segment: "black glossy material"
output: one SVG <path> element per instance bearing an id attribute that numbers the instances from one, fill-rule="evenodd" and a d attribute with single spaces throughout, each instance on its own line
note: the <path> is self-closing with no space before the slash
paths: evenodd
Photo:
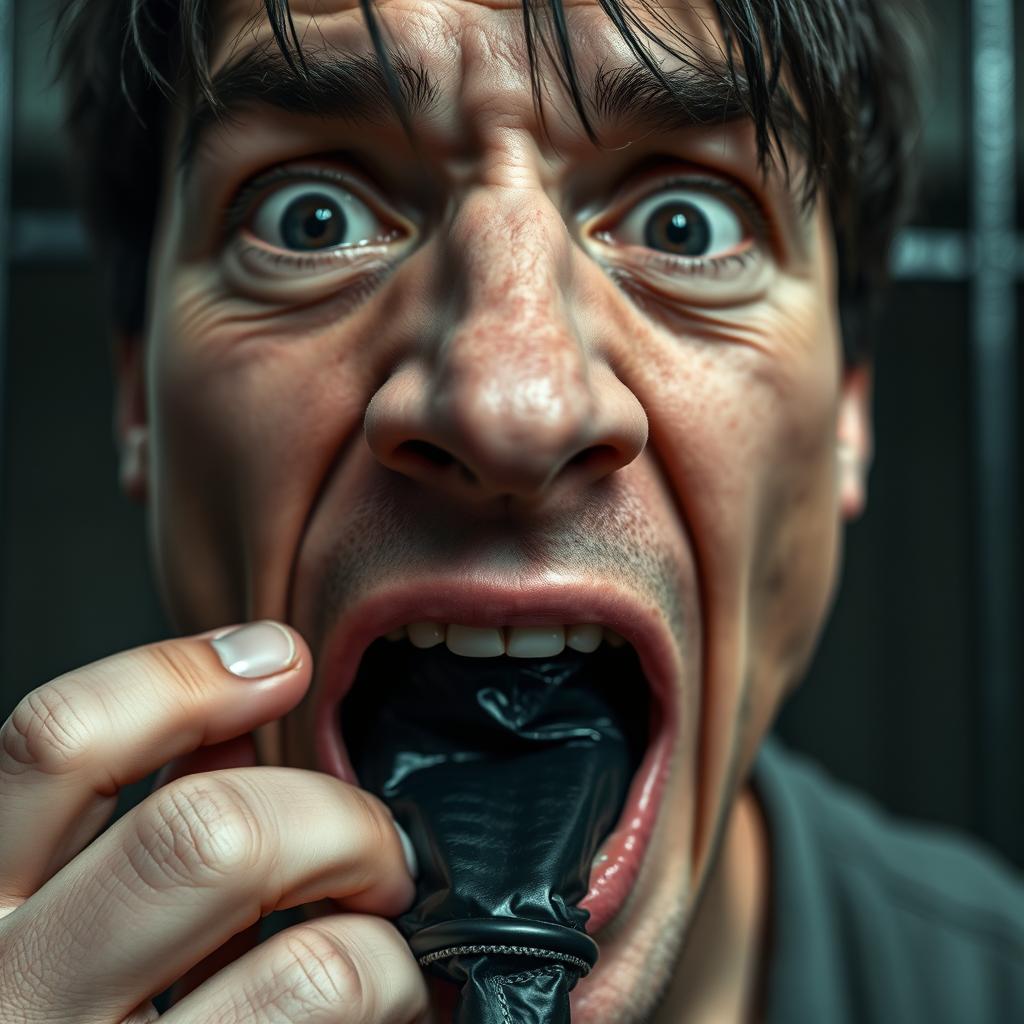
<path id="1" fill-rule="evenodd" d="M 587 914 L 577 906 L 586 893 L 591 860 L 618 817 L 646 742 L 648 691 L 631 650 L 603 648 L 589 656 L 570 651 L 552 659 L 470 659 L 454 656 L 443 646 L 420 652 L 407 643 L 377 642 L 364 660 L 356 686 L 343 707 L 343 730 L 361 784 L 383 797 L 414 841 L 420 864 L 416 904 L 398 922 L 424 966 L 461 986 L 455 1021 L 462 1024 L 568 1024 L 570 991 L 592 963 L 596 947 L 583 933 Z"/>

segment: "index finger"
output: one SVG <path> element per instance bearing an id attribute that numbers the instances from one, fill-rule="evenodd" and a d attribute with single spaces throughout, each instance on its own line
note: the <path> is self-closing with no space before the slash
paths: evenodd
<path id="1" fill-rule="evenodd" d="M 153 644 L 120 653 L 63 675 L 26 695 L 0 730 L 0 895 L 0 906 L 13 907 L 23 902 L 97 834 L 111 814 L 120 788 L 151 773 L 168 761 L 205 745 L 223 742 L 281 716 L 301 700 L 311 677 L 311 656 L 298 633 L 272 622 L 258 622 L 235 628 Z"/>

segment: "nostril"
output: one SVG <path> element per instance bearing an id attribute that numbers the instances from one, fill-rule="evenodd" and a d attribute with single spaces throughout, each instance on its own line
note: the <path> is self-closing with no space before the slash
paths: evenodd
<path id="1" fill-rule="evenodd" d="M 468 467 L 452 454 L 439 446 L 423 440 L 410 440 L 401 443 L 395 450 L 395 457 L 403 462 L 422 465 L 424 463 L 444 469 L 455 466 L 469 482 L 476 483 L 477 477 Z"/>
<path id="2" fill-rule="evenodd" d="M 457 461 L 454 456 L 438 446 L 422 440 L 414 440 L 401 443 L 396 450 L 396 454 L 408 453 L 415 458 L 421 458 L 439 466 L 447 466 Z"/>
<path id="3" fill-rule="evenodd" d="M 573 467 L 580 467 L 590 470 L 603 470 L 622 461 L 620 452 L 615 446 L 608 444 L 602 444 L 588 447 L 575 454 L 566 465 Z"/>

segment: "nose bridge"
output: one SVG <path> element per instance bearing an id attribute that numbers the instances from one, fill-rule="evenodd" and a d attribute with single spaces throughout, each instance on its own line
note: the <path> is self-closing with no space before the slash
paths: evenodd
<path id="1" fill-rule="evenodd" d="M 573 445 L 593 410 L 584 339 L 577 329 L 574 315 L 571 240 L 560 216 L 550 203 L 518 193 L 505 193 L 500 200 L 482 194 L 463 208 L 449 235 L 446 270 L 456 265 L 460 284 L 443 337 L 438 339 L 431 403 L 441 422 L 447 422 L 462 443 L 520 447 L 528 443 L 538 463 L 550 464 L 562 450 Z"/>
<path id="2" fill-rule="evenodd" d="M 441 362 L 452 367 L 475 362 L 484 353 L 525 375 L 539 368 L 536 358 L 554 349 L 574 350 L 581 360 L 580 341 L 572 321 L 572 246 L 568 231 L 558 212 L 547 199 L 525 191 L 506 191 L 498 197 L 482 189 L 461 209 L 448 234 L 444 264 L 440 271 L 440 289 L 450 288 L 451 270 L 455 266 L 459 284 L 446 337 L 439 339 Z"/>

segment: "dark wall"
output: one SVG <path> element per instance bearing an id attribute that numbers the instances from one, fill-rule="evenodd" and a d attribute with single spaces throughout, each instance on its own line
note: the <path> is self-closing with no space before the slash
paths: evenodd
<path id="1" fill-rule="evenodd" d="M 877 337 L 876 454 L 867 515 L 849 529 L 847 566 L 837 605 L 809 678 L 781 714 L 777 729 L 787 740 L 898 812 L 967 829 L 980 828 L 982 733 L 978 716 L 979 660 L 973 619 L 977 598 L 973 557 L 973 453 L 969 303 L 966 283 L 904 281 L 896 285 Z M 13 269 L 3 416 L 3 570 L 0 597 L 0 713 L 5 716 L 24 692 L 72 666 L 167 634 L 147 570 L 143 514 L 119 495 L 111 433 L 111 393 L 105 336 L 94 273 L 86 263 L 51 261 Z M 927 107 L 923 196 L 915 225 L 967 229 L 970 209 L 967 0 L 932 2 L 936 58 Z M 40 4 L 18 3 L 17 100 L 14 206 L 53 210 L 68 206 L 68 178 L 57 143 L 57 105 L 47 88 L 46 15 Z M 1019 821 L 1024 820 L 1024 764 L 1017 775 L 1001 780 Z M 1005 854 L 1024 865 L 1024 828 L 1003 843 Z"/>

